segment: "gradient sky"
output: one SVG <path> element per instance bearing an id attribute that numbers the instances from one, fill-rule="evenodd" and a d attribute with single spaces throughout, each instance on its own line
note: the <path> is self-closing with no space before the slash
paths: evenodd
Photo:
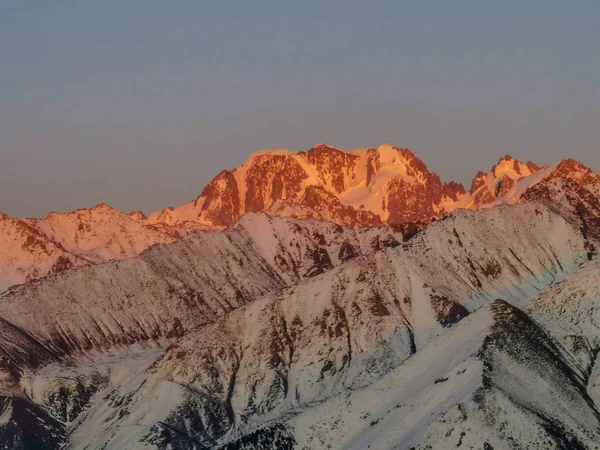
<path id="1" fill-rule="evenodd" d="M 372 147 L 387 142 L 410 148 L 444 179 L 468 183 L 479 169 L 488 170 L 504 154 L 548 164 L 570 156 L 600 171 L 600 0 L 450 1 L 202 1 L 115 0 L 91 1 L 1 0 L 0 5 L 0 211 L 16 216 L 40 216 L 49 210 L 68 211 L 105 202 L 126 212 L 140 209 L 146 212 L 193 200 L 220 169 L 231 169 L 245 161 L 252 152 L 265 148 L 306 149 L 321 141 L 342 148 Z"/>

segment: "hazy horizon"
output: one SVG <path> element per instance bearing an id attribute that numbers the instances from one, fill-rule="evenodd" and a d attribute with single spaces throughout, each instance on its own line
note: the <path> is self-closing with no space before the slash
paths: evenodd
<path id="1" fill-rule="evenodd" d="M 600 172 L 600 29 L 600 2 L 513 1 L 484 4 L 476 1 L 446 2 L 304 2 L 300 4 L 272 2 L 165 3 L 154 0 L 89 4 L 62 1 L 38 4 L 7 0 L 0 5 L 0 168 L 0 211 L 16 217 L 40 217 L 50 210 L 64 212 L 106 203 L 125 212 L 141 210 L 146 213 L 191 201 L 220 170 L 239 167 L 255 150 L 277 148 L 305 151 L 320 141 L 344 149 L 374 147 L 386 142 L 410 149 L 444 180 L 468 184 L 479 170 L 487 171 L 504 154 L 546 165 L 571 157 Z"/>

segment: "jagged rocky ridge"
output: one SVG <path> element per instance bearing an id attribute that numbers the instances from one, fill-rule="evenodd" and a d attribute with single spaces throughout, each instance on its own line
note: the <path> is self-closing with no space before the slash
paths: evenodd
<path id="1" fill-rule="evenodd" d="M 197 233 L 168 246 L 155 246 L 133 259 L 88 266 L 65 272 L 10 289 L 0 297 L 0 316 L 56 349 L 68 353 L 135 343 L 148 340 L 163 341 L 178 337 L 266 294 L 315 276 L 345 261 L 387 246 L 399 245 L 393 234 L 386 228 L 357 230 L 344 228 L 332 223 L 273 218 L 263 214 L 252 214 L 243 217 L 237 224 L 226 231 Z"/>
<path id="2" fill-rule="evenodd" d="M 17 220 L 0 213 L 0 292 L 13 285 L 88 264 L 133 257 L 150 246 L 159 243 L 169 243 L 181 238 L 180 234 L 159 225 L 155 226 L 146 224 L 146 217 L 138 215 L 126 215 L 104 204 L 100 204 L 93 208 L 66 214 L 50 213 L 41 219 L 31 219 Z"/>
<path id="3" fill-rule="evenodd" d="M 523 163 L 508 155 L 500 159 L 489 173 L 479 172 L 474 179 L 468 192 L 460 183 L 442 183 L 439 176 L 428 169 L 425 163 L 407 149 L 385 144 L 380 147 L 346 152 L 330 146 L 321 144 L 305 152 L 262 151 L 255 154 L 243 165 L 231 171 L 223 171 L 212 180 L 194 202 L 156 212 L 149 217 L 149 223 L 175 226 L 189 224 L 201 224 L 212 227 L 226 227 L 246 212 L 264 211 L 277 215 L 315 218 L 353 227 L 376 226 L 383 224 L 401 229 L 422 225 L 459 208 L 478 209 L 501 203 L 515 203 L 526 189 L 546 178 L 568 178 L 581 185 L 599 182 L 600 178 L 588 168 L 575 161 L 568 159 L 550 167 L 540 167 L 532 162 Z"/>

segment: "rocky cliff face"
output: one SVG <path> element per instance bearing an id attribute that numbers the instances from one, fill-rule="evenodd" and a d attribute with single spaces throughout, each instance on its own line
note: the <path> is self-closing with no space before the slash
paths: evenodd
<path id="1" fill-rule="evenodd" d="M 412 224 L 423 225 L 457 209 L 481 209 L 503 203 L 515 203 L 529 187 L 546 178 L 566 178 L 581 185 L 597 183 L 598 177 L 588 168 L 573 160 L 566 160 L 554 166 L 540 167 L 531 161 L 524 163 L 508 155 L 500 159 L 490 172 L 479 172 L 473 181 L 469 192 L 460 184 L 454 182 L 442 183 L 438 175 L 429 171 L 425 163 L 408 150 L 386 144 L 379 147 L 348 152 L 322 144 L 305 152 L 263 151 L 254 155 L 243 165 L 231 171 L 223 171 L 208 184 L 200 196 L 192 203 L 160 211 L 150 216 L 149 223 L 174 225 L 193 224 L 209 227 L 226 227 L 248 211 L 265 211 L 276 215 L 317 218 L 352 227 L 364 227 L 386 225 L 399 229 L 407 229 Z"/>
<path id="2" fill-rule="evenodd" d="M 498 199 L 506 196 L 519 180 L 530 176 L 538 172 L 541 169 L 535 164 L 530 161 L 525 164 L 508 155 L 500 159 L 497 164 L 493 167 L 491 172 L 487 173 L 479 172 L 472 183 L 470 192 L 471 200 L 469 207 L 476 209 L 484 205 L 492 203 Z"/>
<path id="3" fill-rule="evenodd" d="M 319 145 L 306 152 L 293 153 L 285 151 L 263 152 L 253 155 L 247 163 L 232 171 L 223 171 L 210 183 L 192 205 L 184 205 L 174 210 L 157 212 L 150 217 L 150 223 L 181 223 L 189 221 L 220 227 L 228 226 L 242 214 L 253 211 L 273 211 L 277 214 L 286 214 L 303 217 L 315 217 L 354 227 L 374 226 L 383 223 L 395 225 L 407 222 L 427 220 L 437 216 L 443 201 L 458 201 L 465 193 L 463 186 L 453 183 L 443 185 L 437 175 L 429 171 L 424 163 L 408 150 L 386 145 L 377 148 L 348 152 L 324 145 Z"/>
<path id="4" fill-rule="evenodd" d="M 7 449 L 33 449 L 56 450 L 63 448 L 66 443 L 67 433 L 63 424 L 42 408 L 24 399 L 17 397 L 0 396 L 0 448 Z"/>

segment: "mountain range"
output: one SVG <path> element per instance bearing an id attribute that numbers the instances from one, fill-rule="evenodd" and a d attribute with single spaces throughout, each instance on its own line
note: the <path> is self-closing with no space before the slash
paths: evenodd
<path id="1" fill-rule="evenodd" d="M 379 147 L 348 152 L 321 144 L 305 152 L 263 151 L 254 154 L 241 166 L 231 171 L 223 171 L 214 178 L 194 201 L 175 208 L 169 207 L 146 216 L 140 212 L 125 214 L 104 204 L 66 214 L 52 212 L 40 219 L 15 219 L 0 213 L 0 292 L 13 285 L 83 265 L 133 257 L 155 244 L 170 243 L 198 230 L 225 229 L 247 212 L 264 212 L 270 215 L 325 220 L 347 227 L 357 228 L 386 226 L 409 237 L 427 224 L 457 209 L 482 209 L 504 203 L 514 204 L 527 189 L 542 180 L 565 177 L 583 185 L 594 185 L 600 178 L 588 168 L 570 158 L 552 166 L 539 166 L 531 162 L 523 163 L 509 156 L 502 157 L 490 172 L 479 172 L 473 180 L 469 190 L 456 182 L 442 183 L 438 175 L 429 171 L 425 163 L 408 150 L 385 144 Z"/>
<path id="2" fill-rule="evenodd" d="M 323 449 L 594 449 L 600 440 L 600 176 L 570 158 L 548 167 L 503 156 L 490 172 L 478 172 L 469 190 L 456 183 L 443 183 L 411 151 L 390 146 L 347 152 L 320 144 L 306 152 L 258 152 L 239 168 L 219 173 L 193 202 L 151 214 L 124 214 L 105 205 L 66 214 L 51 213 L 40 219 L 0 218 L 1 285 L 0 304 L 0 449 Z"/>

